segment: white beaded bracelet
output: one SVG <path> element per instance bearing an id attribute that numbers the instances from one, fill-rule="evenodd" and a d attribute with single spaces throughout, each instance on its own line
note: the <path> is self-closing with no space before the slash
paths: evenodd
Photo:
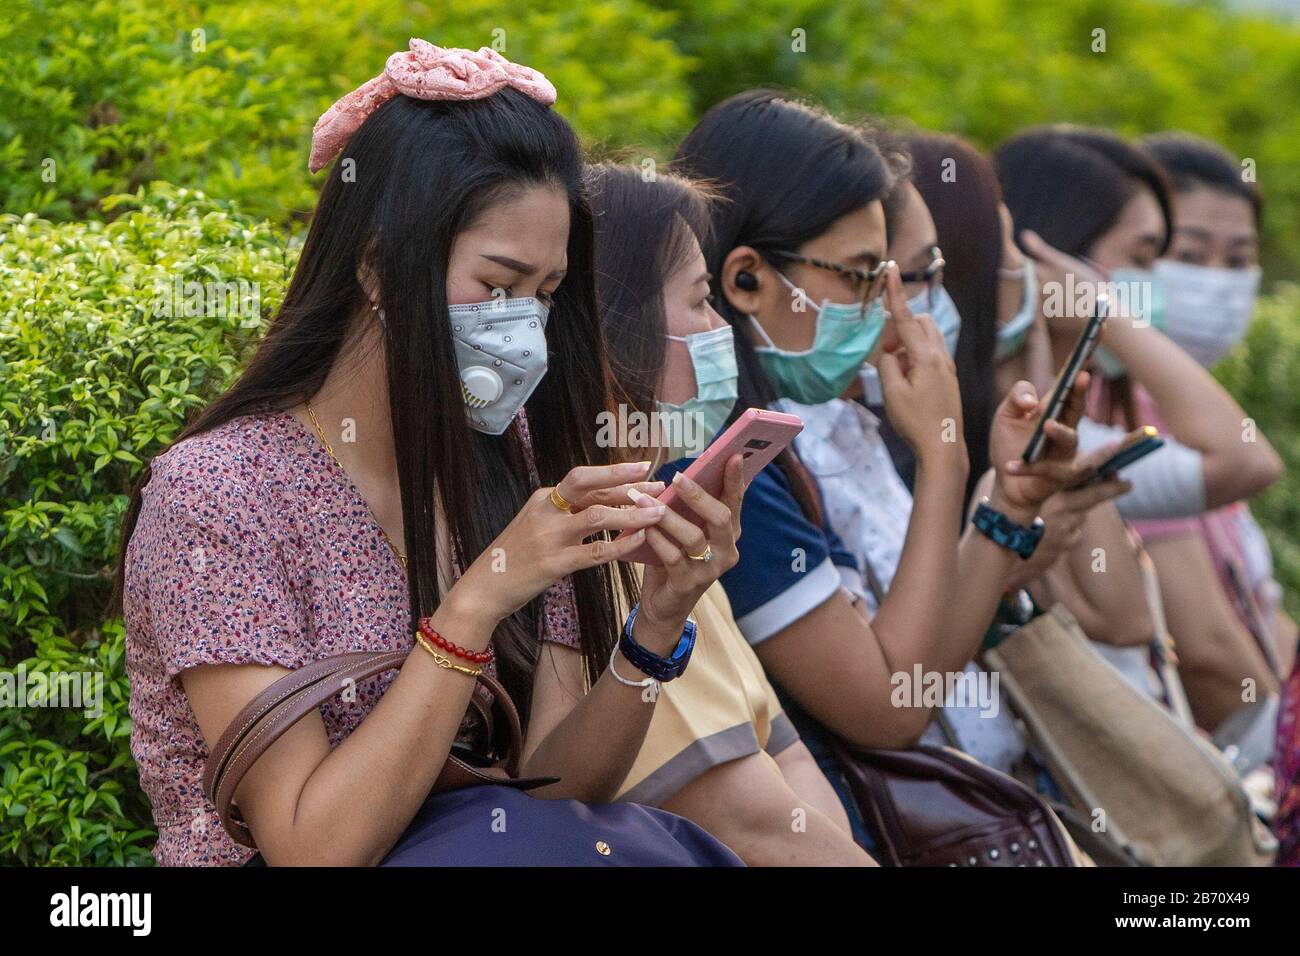
<path id="1" fill-rule="evenodd" d="M 616 644 L 611 655 L 609 666 L 609 670 L 617 681 L 626 686 L 641 688 L 654 687 L 654 697 L 657 697 L 663 687 L 660 682 L 651 676 L 639 681 L 627 680 L 617 673 L 615 666 L 615 660 L 619 652 L 619 648 Z"/>

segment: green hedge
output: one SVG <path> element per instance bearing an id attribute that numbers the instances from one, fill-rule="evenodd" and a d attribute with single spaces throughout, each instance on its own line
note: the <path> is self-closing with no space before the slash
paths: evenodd
<path id="1" fill-rule="evenodd" d="M 1300 406 L 1295 397 L 1300 377 L 1300 285 L 1287 283 L 1279 287 L 1275 294 L 1262 300 L 1245 342 L 1215 368 L 1215 375 L 1238 400 L 1283 458 L 1286 470 L 1282 479 L 1250 503 L 1251 510 L 1265 531 L 1272 547 L 1276 577 L 1286 590 L 1286 606 L 1291 615 L 1300 621 L 1300 420 Z"/>
<path id="2" fill-rule="evenodd" d="M 1267 197 L 1265 268 L 1272 277 L 1300 277 L 1300 166 L 1295 157 L 1300 135 L 1300 24 L 1228 9 L 1218 0 L 1078 0 L 1052 4 L 1039 0 L 858 0 L 836 3 L 811 0 L 667 0 L 680 15 L 670 35 L 701 64 L 691 78 L 696 113 L 724 97 L 759 84 L 793 88 L 846 115 L 872 113 L 968 137 L 986 149 L 1027 124 L 1067 121 L 1100 124 L 1133 136 L 1176 127 L 1205 135 L 1256 161 L 1257 180 Z M 1105 30 L 1105 52 L 1093 52 L 1093 30 Z M 795 52 L 795 30 L 803 30 L 804 52 Z"/>
<path id="3" fill-rule="evenodd" d="M 30 215 L 0 217 L 0 662 L 25 672 L 91 672 L 103 675 L 103 715 L 66 707 L 0 707 L 0 858 L 12 853 L 20 863 L 145 863 L 155 835 L 130 757 L 123 635 L 120 620 L 102 620 L 127 492 L 140 467 L 174 436 L 188 414 L 225 386 L 282 295 L 297 254 L 276 229 L 189 190 L 157 185 L 136 195 L 107 199 L 116 220 L 53 224 Z M 244 279 L 257 293 L 257 314 L 241 312 L 235 299 L 201 317 L 185 317 L 162 296 L 178 282 L 208 284 Z"/>
<path id="4" fill-rule="evenodd" d="M 561 91 L 557 107 L 574 121 L 587 143 L 646 146 L 664 158 L 701 111 L 724 96 L 754 85 L 773 84 L 798 89 L 845 113 L 877 113 L 968 136 L 987 148 L 1025 124 L 1063 120 L 1105 124 L 1131 134 L 1178 127 L 1211 136 L 1253 161 L 1269 203 L 1266 227 L 1269 274 L 1300 278 L 1300 165 L 1292 159 L 1300 134 L 1300 25 L 1227 10 L 1219 0 L 1089 0 L 1068 4 L 1023 0 L 845 0 L 631 0 L 423 3 L 406 0 L 221 0 L 198 5 L 180 0 L 26 0 L 0 22 L 0 210 L 60 219 L 102 215 L 98 200 L 158 178 L 237 201 L 250 213 L 279 222 L 302 217 L 312 208 L 318 181 L 305 172 L 311 126 L 328 103 L 381 69 L 385 57 L 412 36 L 469 47 L 503 42 L 506 55 L 544 70 Z M 1106 30 L 1106 52 L 1092 51 L 1096 29 Z"/>
<path id="5" fill-rule="evenodd" d="M 445 46 L 499 46 L 507 56 L 546 71 L 562 93 L 556 108 L 573 120 L 588 141 L 656 139 L 681 129 L 690 121 L 685 74 L 691 63 L 663 35 L 670 18 L 642 0 L 532 0 L 518 4 L 489 0 L 460 0 L 453 4 L 399 0 L 241 0 L 197 5 L 179 0 L 25 0 L 0 21 L 0 210 L 56 218 L 100 216 L 99 199 L 160 178 L 239 202 L 249 213 L 279 221 L 311 211 L 320 181 L 306 170 L 312 124 L 333 100 L 381 71 L 388 55 L 406 46 L 407 37 L 424 37 Z"/>
<path id="6" fill-rule="evenodd" d="M 1132 134 L 1177 127 L 1210 135 L 1255 161 L 1267 202 L 1266 245 L 1272 277 L 1300 275 L 1300 171 L 1292 145 L 1300 140 L 1300 27 L 1229 12 L 1212 0 L 1088 0 L 1068 5 L 1022 0 L 845 0 L 632 0 L 424 3 L 407 0 L 29 0 L 0 19 L 0 381 L 0 665 L 29 672 L 102 674 L 103 714 L 67 707 L 0 708 L 0 859 L 27 863 L 144 864 L 154 837 L 130 755 L 122 624 L 102 617 L 126 491 L 140 466 L 174 435 L 187 415 L 228 382 L 281 297 L 319 181 L 305 172 L 311 126 L 329 102 L 370 76 L 409 35 L 472 48 L 504 40 L 506 55 L 546 71 L 560 89 L 559 109 L 573 120 L 588 145 L 640 146 L 664 159 L 700 111 L 749 85 L 781 85 L 809 94 L 844 114 L 875 113 L 966 135 L 987 147 L 1026 123 L 1059 120 L 1103 123 Z M 1300 375 L 1300 287 L 1287 285 L 1265 300 L 1247 341 L 1216 371 L 1286 458 L 1288 473 L 1254 508 L 1269 535 L 1292 613 L 1300 613 L 1300 413 L 1290 394 Z M 257 284 L 257 308 L 177 317 L 156 314 L 160 288 L 177 282 L 221 283 L 239 279 Z M 1106 53 L 1090 50 L 1096 28 L 1106 29 Z"/>

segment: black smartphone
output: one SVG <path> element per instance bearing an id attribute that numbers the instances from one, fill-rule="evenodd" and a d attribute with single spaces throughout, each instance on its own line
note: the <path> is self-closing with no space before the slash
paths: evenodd
<path id="1" fill-rule="evenodd" d="M 1113 479 L 1119 471 L 1164 446 L 1165 442 L 1153 426 L 1144 426 L 1126 438 L 1125 442 L 1115 453 L 1092 472 L 1083 476 L 1068 487 L 1072 489 L 1084 487 Z"/>
<path id="2" fill-rule="evenodd" d="M 1048 440 L 1044 429 L 1047 422 L 1059 419 L 1067 403 L 1071 388 L 1077 376 L 1092 355 L 1099 341 L 1108 310 L 1108 298 L 1099 291 L 1094 313 L 1083 330 L 1070 356 L 1057 378 L 1049 401 L 1022 456 L 1024 461 L 1032 464 L 1040 458 Z"/>

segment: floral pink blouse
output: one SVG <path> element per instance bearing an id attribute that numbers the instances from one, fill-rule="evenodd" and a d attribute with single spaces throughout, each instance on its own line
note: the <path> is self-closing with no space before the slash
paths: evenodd
<path id="1" fill-rule="evenodd" d="M 350 651 L 412 648 L 405 574 L 353 483 L 313 435 L 287 411 L 240 418 L 183 442 L 156 458 L 127 554 L 125 604 L 127 669 L 131 686 L 132 750 L 160 832 L 153 856 L 163 865 L 233 865 L 245 863 L 255 852 L 234 842 L 223 830 L 214 806 L 202 794 L 201 777 L 208 751 L 178 674 L 202 664 L 262 664 L 297 669 L 310 661 Z M 396 675 L 392 672 L 359 684 L 354 701 L 332 700 L 320 709 L 332 747 L 358 726 Z M 575 647 L 579 641 L 572 591 L 566 579 L 546 591 L 542 638 Z"/>

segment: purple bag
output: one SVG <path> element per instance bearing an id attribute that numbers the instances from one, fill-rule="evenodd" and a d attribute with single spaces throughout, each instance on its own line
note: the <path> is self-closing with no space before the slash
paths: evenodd
<path id="1" fill-rule="evenodd" d="M 381 866 L 744 866 L 732 851 L 694 823 L 671 813 L 630 803 L 595 805 L 572 800 L 538 799 L 512 787 L 484 785 L 431 795 Z"/>

